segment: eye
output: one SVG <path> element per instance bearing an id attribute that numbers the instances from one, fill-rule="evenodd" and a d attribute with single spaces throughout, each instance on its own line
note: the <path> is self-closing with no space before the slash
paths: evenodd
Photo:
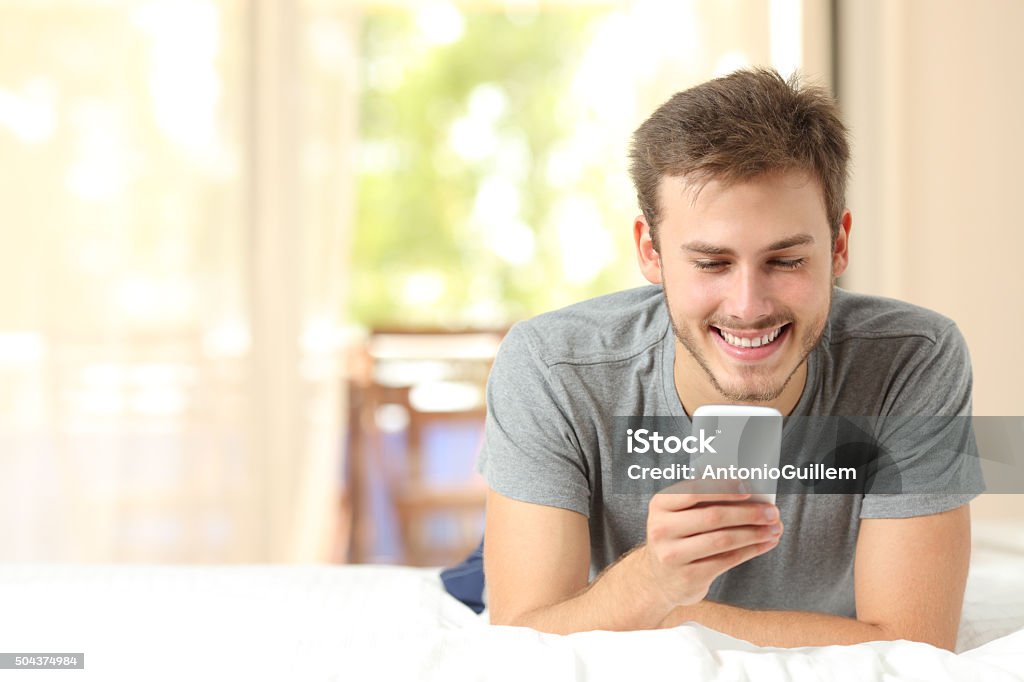
<path id="1" fill-rule="evenodd" d="M 719 271 L 725 268 L 729 263 L 722 261 L 698 260 L 693 262 L 694 266 L 699 270 L 712 272 Z"/>
<path id="2" fill-rule="evenodd" d="M 799 268 L 805 264 L 806 259 L 802 258 L 797 258 L 793 259 L 776 259 L 770 262 L 777 267 L 787 270 L 794 270 Z"/>

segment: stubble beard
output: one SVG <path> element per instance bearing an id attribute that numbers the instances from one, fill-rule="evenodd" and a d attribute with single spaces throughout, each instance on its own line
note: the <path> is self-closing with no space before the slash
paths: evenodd
<path id="1" fill-rule="evenodd" d="M 699 349 L 697 341 L 687 329 L 678 325 L 673 313 L 667 290 L 663 288 L 670 320 L 675 337 L 696 361 L 705 373 L 713 388 L 727 400 L 739 403 L 761 403 L 773 401 L 781 395 L 797 372 L 820 341 L 831 311 L 833 296 L 832 286 L 830 284 L 828 304 L 824 316 L 804 332 L 801 341 L 801 356 L 784 380 L 776 385 L 772 385 L 770 377 L 759 377 L 760 368 L 752 367 L 741 369 L 753 375 L 754 385 L 740 387 L 724 386 L 715 375 L 706 359 Z M 704 319 L 701 324 L 701 332 L 707 332 L 710 328 L 710 319 Z"/>

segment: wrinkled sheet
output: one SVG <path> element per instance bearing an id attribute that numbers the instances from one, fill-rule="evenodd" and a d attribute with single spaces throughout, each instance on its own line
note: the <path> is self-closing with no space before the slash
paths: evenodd
<path id="1" fill-rule="evenodd" d="M 20 565 L 0 566 L 0 650 L 7 652 L 84 652 L 85 671 L 0 671 L 1 679 L 177 680 L 184 679 L 310 680 L 417 679 L 461 680 L 634 679 L 641 675 L 693 680 L 862 680 L 866 679 L 955 680 L 1024 680 L 1024 610 L 1007 608 L 1021 592 L 1023 559 L 999 557 L 979 562 L 969 584 L 960 643 L 974 646 L 958 655 L 918 643 L 894 642 L 796 649 L 760 648 L 691 623 L 664 631 L 581 633 L 563 637 L 517 628 L 492 626 L 443 592 L 436 570 L 375 566 L 245 566 L 235 567 Z"/>

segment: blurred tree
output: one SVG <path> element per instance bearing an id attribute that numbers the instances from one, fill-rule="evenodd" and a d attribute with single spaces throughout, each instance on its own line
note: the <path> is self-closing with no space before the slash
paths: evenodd
<path id="1" fill-rule="evenodd" d="M 368 15 L 361 33 L 364 92 L 362 96 L 357 211 L 352 250 L 351 315 L 367 325 L 503 324 L 571 301 L 622 287 L 622 267 L 615 268 L 615 253 L 567 273 L 566 233 L 586 236 L 590 227 L 607 236 L 601 223 L 609 205 L 596 195 L 595 211 L 573 211 L 565 197 L 575 189 L 555 186 L 549 179 L 558 171 L 552 157 L 580 120 L 569 100 L 572 82 L 599 11 L 590 8 L 517 14 L 495 10 L 434 17 L 395 12 Z M 589 168 L 585 193 L 601 194 L 600 169 Z M 559 231 L 557 221 L 589 218 L 600 224 L 573 226 L 574 232 Z M 591 257 L 584 244 L 568 244 L 582 260 Z M 625 172 L 624 142 L 615 172 Z"/>

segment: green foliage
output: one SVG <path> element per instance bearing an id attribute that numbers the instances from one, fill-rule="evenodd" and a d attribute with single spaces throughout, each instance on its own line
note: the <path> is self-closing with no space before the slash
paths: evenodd
<path id="1" fill-rule="evenodd" d="M 617 288 L 622 276 L 604 271 L 582 286 L 566 284 L 556 236 L 550 233 L 551 210 L 560 196 L 546 179 L 549 156 L 554 146 L 571 132 L 572 118 L 560 114 L 595 15 L 594 10 L 542 11 L 523 19 L 494 10 L 465 13 L 462 37 L 447 45 L 429 46 L 409 13 L 384 13 L 366 17 L 362 32 L 363 91 L 361 110 L 357 221 L 354 228 L 351 315 L 366 325 L 501 324 L 586 296 Z M 488 233 L 473 210 L 480 188 L 497 176 L 519 191 L 518 216 L 487 216 L 499 221 L 515 219 L 534 233 L 535 250 L 530 258 L 512 258 L 494 245 L 494 228 Z M 452 129 L 474 106 L 491 108 L 489 122 L 497 148 L 464 151 L 452 143 Z"/>

